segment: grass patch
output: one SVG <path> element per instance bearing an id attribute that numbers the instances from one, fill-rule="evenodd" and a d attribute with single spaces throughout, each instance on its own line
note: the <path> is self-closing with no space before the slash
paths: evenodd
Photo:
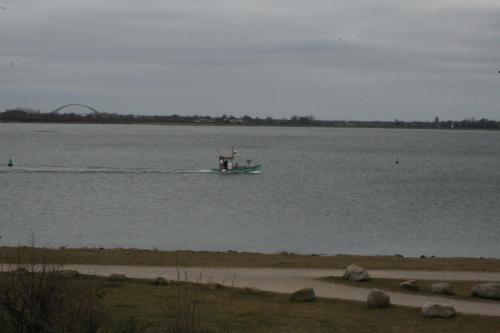
<path id="1" fill-rule="evenodd" d="M 214 290 L 202 285 L 180 283 L 189 288 L 192 297 L 204 302 L 207 307 L 204 318 L 209 328 L 215 331 L 222 329 L 226 332 L 354 332 L 364 333 L 383 332 L 404 332 L 408 333 L 419 332 L 425 333 L 432 332 L 452 333 L 461 332 L 497 332 L 500 325 L 500 318 L 458 314 L 456 318 L 449 320 L 435 320 L 423 318 L 419 309 L 395 306 L 388 309 L 369 309 L 365 303 L 322 299 L 312 303 L 294 303 L 289 301 L 289 295 L 270 293 L 250 293 L 242 289 L 224 287 Z M 164 304 L 178 295 L 179 282 L 174 282 L 166 286 L 160 287 L 152 285 L 150 280 L 134 279 L 127 279 L 109 289 L 102 300 L 113 320 L 122 320 L 128 318 L 134 318 L 150 327 L 150 332 L 155 332 L 155 328 L 160 327 L 164 320 L 171 321 L 175 320 L 173 315 L 165 312 Z M 75 277 L 80 283 L 95 286 L 109 283 L 105 278 L 86 276 Z"/>
<path id="2" fill-rule="evenodd" d="M 320 280 L 329 282 L 347 285 L 355 287 L 370 288 L 374 288 L 389 291 L 396 292 L 419 295 L 426 295 L 443 297 L 453 299 L 460 299 L 470 301 L 493 302 L 498 303 L 498 301 L 483 299 L 485 298 L 478 298 L 472 295 L 472 287 L 483 282 L 485 281 L 455 281 L 433 280 L 417 280 L 419 291 L 413 291 L 405 289 L 399 287 L 399 284 L 409 279 L 372 278 L 367 281 L 361 282 L 355 282 L 339 277 L 327 277 Z M 449 282 L 456 295 L 449 295 L 433 293 L 430 286 L 435 283 L 439 283 L 442 282 Z"/>
<path id="3" fill-rule="evenodd" d="M 227 252 L 166 251 L 126 249 L 74 249 L 66 248 L 58 249 L 40 248 L 35 252 L 39 258 L 45 258 L 48 262 L 60 264 L 91 264 L 114 265 L 184 266 L 223 267 L 264 267 L 287 268 L 335 268 L 342 269 L 353 263 L 360 265 L 367 269 L 431 270 L 448 270 L 452 271 L 463 270 L 500 272 L 500 259 L 484 258 L 409 258 L 397 256 L 366 256 L 344 255 L 327 256 L 309 255 L 299 255 L 286 253 L 276 254 L 244 253 L 231 251 Z M 20 253 L 22 261 L 29 255 L 23 256 L 23 248 L 11 247 L 0 247 L 0 261 L 7 263 L 15 263 Z M 29 253 L 29 248 L 25 248 L 26 252 Z"/>
<path id="4" fill-rule="evenodd" d="M 248 288 L 239 289 L 221 286 L 215 289 L 205 285 L 180 282 L 173 282 L 161 287 L 153 284 L 152 280 L 124 278 L 118 282 L 110 281 L 106 278 L 86 275 L 77 275 L 70 278 L 72 288 L 87 290 L 98 290 L 102 296 L 99 300 L 99 307 L 106 316 L 103 330 L 89 332 L 105 333 L 144 332 L 152 333 L 169 332 L 208 332 L 212 333 L 229 332 L 357 332 L 361 333 L 386 332 L 426 333 L 431 332 L 453 333 L 458 332 L 497 332 L 500 325 L 500 318 L 460 314 L 450 320 L 436 320 L 423 318 L 420 309 L 397 306 L 392 306 L 387 309 L 370 309 L 364 302 L 324 299 L 309 303 L 291 303 L 289 295 L 265 292 Z M 183 320 L 193 321 L 197 330 L 175 330 L 179 325 L 179 317 L 183 328 Z M 8 275 L 13 273 L 0 273 L 0 279 Z"/>

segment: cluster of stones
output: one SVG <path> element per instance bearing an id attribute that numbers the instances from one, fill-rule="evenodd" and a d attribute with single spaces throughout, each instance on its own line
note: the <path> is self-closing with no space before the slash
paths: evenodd
<path id="1" fill-rule="evenodd" d="M 451 318 L 455 316 L 455 309 L 450 304 L 429 303 L 425 303 L 422 308 L 422 315 L 427 318 Z M 472 292 L 474 296 L 496 300 L 500 300 L 500 283 L 490 282 L 480 284 L 473 287 Z M 390 298 L 388 294 L 381 290 L 377 289 L 373 289 L 368 293 L 367 300 L 367 305 L 371 308 L 386 308 L 390 306 Z M 343 278 L 356 282 L 362 282 L 370 279 L 368 272 L 363 267 L 352 264 L 346 268 L 344 273 Z M 316 300 L 315 291 L 311 288 L 304 288 L 292 293 L 290 300 L 294 302 L 312 302 Z M 448 295 L 453 295 L 455 294 L 449 283 L 433 283 L 430 288 L 433 293 Z M 415 291 L 419 291 L 419 286 L 416 280 L 409 280 L 400 283 L 399 287 L 406 290 Z M 126 279 L 126 276 L 122 274 L 112 274 L 108 276 L 108 280 L 113 281 L 121 281 Z M 153 282 L 154 285 L 163 286 L 169 283 L 164 277 L 157 277 Z M 66 277 L 73 277 L 78 275 L 78 271 L 62 271 L 61 274 Z M 215 290 L 223 287 L 216 283 L 208 283 L 208 289 Z M 251 293 L 260 293 L 260 290 L 253 288 L 246 288 L 245 291 Z"/>
<path id="2" fill-rule="evenodd" d="M 451 318 L 455 316 L 456 312 L 452 305 L 429 302 L 422 305 L 422 315 L 427 318 Z M 500 283 L 496 283 L 491 282 L 477 285 L 472 290 L 473 295 L 480 297 L 499 300 L 500 298 Z M 390 298 L 388 294 L 381 290 L 377 289 L 373 289 L 368 293 L 367 300 L 367 305 L 371 308 L 386 308 L 390 306 Z M 362 267 L 355 265 L 351 265 L 346 268 L 343 278 L 357 282 L 367 281 L 370 278 L 368 272 Z M 291 296 L 291 300 L 295 302 L 314 302 L 316 298 L 314 290 L 310 288 L 306 288 L 294 292 Z M 432 292 L 437 294 L 450 295 L 455 294 L 449 283 L 442 282 L 440 283 L 435 283 L 430 286 Z M 419 286 L 416 280 L 403 281 L 399 286 L 400 288 L 412 291 L 419 291 Z"/>
<path id="3" fill-rule="evenodd" d="M 450 304 L 429 303 L 425 303 L 422 308 L 422 315 L 427 318 L 451 318 L 455 316 L 455 309 Z M 473 287 L 472 294 L 479 297 L 500 300 L 500 283 L 492 283 L 482 283 Z M 367 305 L 371 308 L 386 308 L 391 305 L 389 295 L 383 291 L 378 289 L 373 289 L 368 293 L 367 300 Z M 354 264 L 347 267 L 344 273 L 343 278 L 356 282 L 368 281 L 370 277 L 367 271 L 362 267 Z M 311 288 L 304 288 L 292 293 L 290 300 L 294 302 L 314 302 L 316 299 L 315 291 Z M 442 282 L 430 285 L 433 293 L 448 295 L 455 295 L 450 284 Z M 419 291 L 419 286 L 416 280 L 409 280 L 400 283 L 399 287 L 406 290 L 415 291 Z M 113 281 L 121 281 L 127 278 L 122 274 L 112 274 L 108 276 L 108 280 Z M 164 277 L 157 277 L 153 282 L 154 285 L 163 286 L 169 283 Z M 219 283 L 210 283 L 206 286 L 213 291 L 222 287 Z M 73 277 L 79 274 L 75 271 L 62 271 L 63 276 Z M 260 290 L 252 288 L 247 288 L 249 292 L 261 292 Z"/>
<path id="4" fill-rule="evenodd" d="M 455 310 L 452 305 L 446 304 L 435 303 L 430 302 L 426 303 L 422 306 L 422 315 L 427 318 L 450 318 L 455 316 Z M 450 283 L 438 283 L 432 284 L 430 288 L 433 293 L 448 295 L 454 295 L 454 291 L 452 289 Z M 420 289 L 418 284 L 416 280 L 408 280 L 400 283 L 399 287 L 406 290 L 413 291 L 417 291 Z"/>
<path id="5" fill-rule="evenodd" d="M 448 304 L 432 303 L 425 303 L 422 307 L 422 315 L 427 318 L 451 318 L 455 316 L 455 311 L 454 307 Z M 500 283 L 484 283 L 475 286 L 472 291 L 473 295 L 480 297 L 492 299 L 500 299 Z M 371 289 L 367 297 L 367 305 L 372 308 L 384 308 L 390 306 L 390 298 L 388 294 L 381 290 L 375 289 Z M 351 281 L 360 282 L 369 280 L 369 273 L 363 268 L 356 265 L 351 265 L 346 268 L 343 277 Z M 431 292 L 438 294 L 449 295 L 454 295 L 455 293 L 449 283 L 441 282 L 430 285 Z M 406 290 L 413 291 L 419 291 L 420 289 L 416 280 L 409 280 L 400 283 L 399 287 Z"/>

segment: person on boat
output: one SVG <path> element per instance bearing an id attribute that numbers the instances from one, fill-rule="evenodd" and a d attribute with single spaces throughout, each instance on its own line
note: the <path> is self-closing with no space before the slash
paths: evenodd
<path id="1" fill-rule="evenodd" d="M 224 160 L 223 164 L 223 168 L 226 170 L 228 170 L 228 161 L 226 160 Z"/>

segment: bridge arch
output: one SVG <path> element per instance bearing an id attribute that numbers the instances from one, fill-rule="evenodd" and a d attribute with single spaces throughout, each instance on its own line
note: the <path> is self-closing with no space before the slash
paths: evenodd
<path id="1" fill-rule="evenodd" d="M 100 112 L 96 109 L 90 106 L 82 104 L 68 104 L 57 108 L 50 113 L 56 114 L 63 109 L 67 107 L 74 106 L 80 106 L 90 110 L 94 114 L 99 114 Z"/>

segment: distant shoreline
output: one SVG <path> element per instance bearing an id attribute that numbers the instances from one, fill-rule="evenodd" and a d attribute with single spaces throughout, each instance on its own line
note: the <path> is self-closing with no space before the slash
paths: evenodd
<path id="1" fill-rule="evenodd" d="M 166 251 L 139 249 L 69 248 L 62 247 L 58 249 L 50 248 L 38 248 L 36 252 L 39 260 L 44 259 L 51 263 L 58 264 L 88 264 L 113 265 L 177 266 L 220 267 L 262 267 L 285 268 L 311 268 L 342 269 L 353 263 L 360 265 L 368 269 L 421 270 L 432 270 L 500 272 L 500 258 L 426 257 L 404 257 L 400 255 L 386 255 L 382 256 L 370 255 L 349 255 L 345 254 L 329 255 L 282 253 L 269 254 L 261 253 L 228 251 L 222 252 L 198 251 Z M 0 251 L 0 259 L 5 263 L 13 263 L 20 258 L 30 259 L 31 248 L 24 247 L 1 246 Z"/>
<path id="2" fill-rule="evenodd" d="M 401 121 L 397 119 L 393 121 L 364 121 L 342 120 L 318 120 L 311 116 L 293 116 L 289 118 L 274 119 L 270 117 L 263 118 L 247 116 L 237 117 L 231 115 L 213 116 L 193 116 L 169 115 L 162 116 L 158 115 L 130 115 L 102 113 L 95 111 L 89 114 L 59 113 L 55 112 L 43 113 L 37 110 L 13 109 L 0 113 L 0 122 L 31 123 L 52 123 L 89 124 L 133 124 L 178 126 L 178 125 L 201 126 L 237 126 L 260 127 L 301 127 L 324 128 L 377 128 L 400 129 L 444 129 L 448 130 L 465 129 L 500 130 L 500 121 L 485 119 L 472 119 L 440 121 L 438 117 L 431 121 Z"/>
<path id="3" fill-rule="evenodd" d="M 104 122 L 82 121 L 75 122 L 47 121 L 12 121 L 0 120 L 0 124 L 62 124 L 85 125 L 147 125 L 170 126 L 183 126 L 206 127 L 244 127 L 267 128 L 333 128 L 356 129 L 384 129 L 423 130 L 466 131 L 478 130 L 485 131 L 499 131 L 500 128 L 483 128 L 467 127 L 451 128 L 447 127 L 411 126 L 402 127 L 382 126 L 363 125 L 349 126 L 338 126 L 316 125 L 284 125 L 248 124 L 234 124 L 230 123 L 212 124 L 188 123 L 160 122 Z"/>

